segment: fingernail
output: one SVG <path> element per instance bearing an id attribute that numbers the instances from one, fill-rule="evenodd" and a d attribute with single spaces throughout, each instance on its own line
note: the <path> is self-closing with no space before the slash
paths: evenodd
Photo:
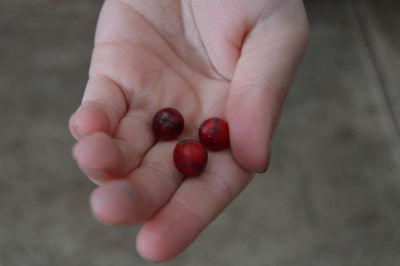
<path id="1" fill-rule="evenodd" d="M 81 132 L 76 125 L 72 125 L 72 135 L 78 140 L 80 140 L 84 138 L 85 137 L 87 136 Z"/>
<path id="2" fill-rule="evenodd" d="M 80 140 L 86 137 L 86 135 L 81 132 L 81 131 L 76 128 L 75 129 L 75 133 L 78 139 Z"/>
<path id="3" fill-rule="evenodd" d="M 267 154 L 266 165 L 266 166 L 263 171 L 258 172 L 259 174 L 267 172 L 267 171 L 269 168 L 272 155 L 272 151 L 269 149 Z"/>

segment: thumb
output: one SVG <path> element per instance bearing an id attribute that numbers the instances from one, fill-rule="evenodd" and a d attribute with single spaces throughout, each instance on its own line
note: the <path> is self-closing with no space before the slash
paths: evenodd
<path id="1" fill-rule="evenodd" d="M 279 10 L 270 16 L 259 21 L 249 33 L 244 41 L 241 52 L 233 77 L 226 108 L 226 114 L 230 127 L 231 148 L 236 161 L 247 170 L 254 172 L 264 172 L 268 166 L 269 156 L 269 146 L 281 112 L 283 102 L 287 95 L 299 63 L 305 52 L 308 40 L 308 24 L 303 5 L 300 1 L 288 1 L 295 5 L 301 5 L 301 7 L 292 7 Z"/>

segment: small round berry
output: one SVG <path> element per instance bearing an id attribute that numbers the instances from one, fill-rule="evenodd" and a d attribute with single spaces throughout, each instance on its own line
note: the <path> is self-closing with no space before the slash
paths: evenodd
<path id="1" fill-rule="evenodd" d="M 217 151 L 225 149 L 229 147 L 229 127 L 227 123 L 223 120 L 216 117 L 207 119 L 200 127 L 199 132 L 199 138 L 202 144 L 208 149 L 212 151 Z"/>
<path id="2" fill-rule="evenodd" d="M 208 154 L 206 149 L 204 147 L 199 141 L 186 139 L 179 142 L 175 147 L 173 156 L 175 165 L 178 170 L 185 176 L 197 176 L 201 174 L 204 170 L 206 166 L 208 158 Z"/>
<path id="3" fill-rule="evenodd" d="M 182 133 L 184 126 L 184 121 L 183 117 L 180 112 L 172 108 L 164 108 L 156 113 L 153 120 L 153 131 L 156 137 L 162 140 L 171 140 L 176 138 Z"/>

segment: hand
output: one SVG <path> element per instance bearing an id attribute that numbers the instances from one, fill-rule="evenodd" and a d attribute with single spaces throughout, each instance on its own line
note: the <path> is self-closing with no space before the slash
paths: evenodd
<path id="1" fill-rule="evenodd" d="M 306 49 L 308 37 L 308 25 L 302 1 L 298 0 L 182 0 L 106 0 L 101 13 L 97 30 L 89 77 L 82 104 L 71 118 L 70 127 L 72 133 L 78 141 L 73 151 L 74 156 L 83 171 L 100 185 L 91 196 L 92 209 L 97 218 L 106 224 L 119 225 L 132 225 L 144 223 L 137 238 L 137 249 L 144 258 L 154 261 L 167 260 L 177 255 L 193 241 L 199 234 L 246 186 L 255 172 L 266 171 L 269 159 L 268 147 L 283 104 L 297 67 Z M 209 162 L 205 171 L 200 177 L 185 179 L 175 168 L 171 157 L 176 141 L 155 141 L 151 126 L 153 115 L 163 107 L 173 107 L 180 111 L 185 119 L 185 129 L 181 138 L 196 138 L 199 125 L 208 118 L 214 116 L 225 118 L 230 126 L 231 149 L 219 152 L 209 152 Z"/>

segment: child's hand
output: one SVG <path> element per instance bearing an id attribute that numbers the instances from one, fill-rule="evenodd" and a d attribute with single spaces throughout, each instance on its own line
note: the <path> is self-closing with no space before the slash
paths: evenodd
<path id="1" fill-rule="evenodd" d="M 82 104 L 72 117 L 70 123 L 71 132 L 78 140 L 73 153 L 81 169 L 97 183 L 103 184 L 92 193 L 91 202 L 94 213 L 104 223 L 116 225 L 131 225 L 145 223 L 137 238 L 137 249 L 144 258 L 155 261 L 167 260 L 177 255 L 193 241 L 199 234 L 246 186 L 255 172 L 263 172 L 268 164 L 268 147 L 284 101 L 299 62 L 306 48 L 308 36 L 308 25 L 302 1 L 295 0 L 106 0 L 99 20 L 89 78 Z M 226 119 L 230 127 L 231 150 L 209 153 L 209 162 L 204 173 L 200 177 L 184 179 L 173 164 L 172 155 L 176 141 L 165 141 L 155 142 L 151 126 L 153 115 L 159 110 L 166 107 L 174 107 L 182 113 L 185 119 L 185 129 L 181 138 L 196 138 L 199 125 L 209 117 L 218 116 Z"/>

